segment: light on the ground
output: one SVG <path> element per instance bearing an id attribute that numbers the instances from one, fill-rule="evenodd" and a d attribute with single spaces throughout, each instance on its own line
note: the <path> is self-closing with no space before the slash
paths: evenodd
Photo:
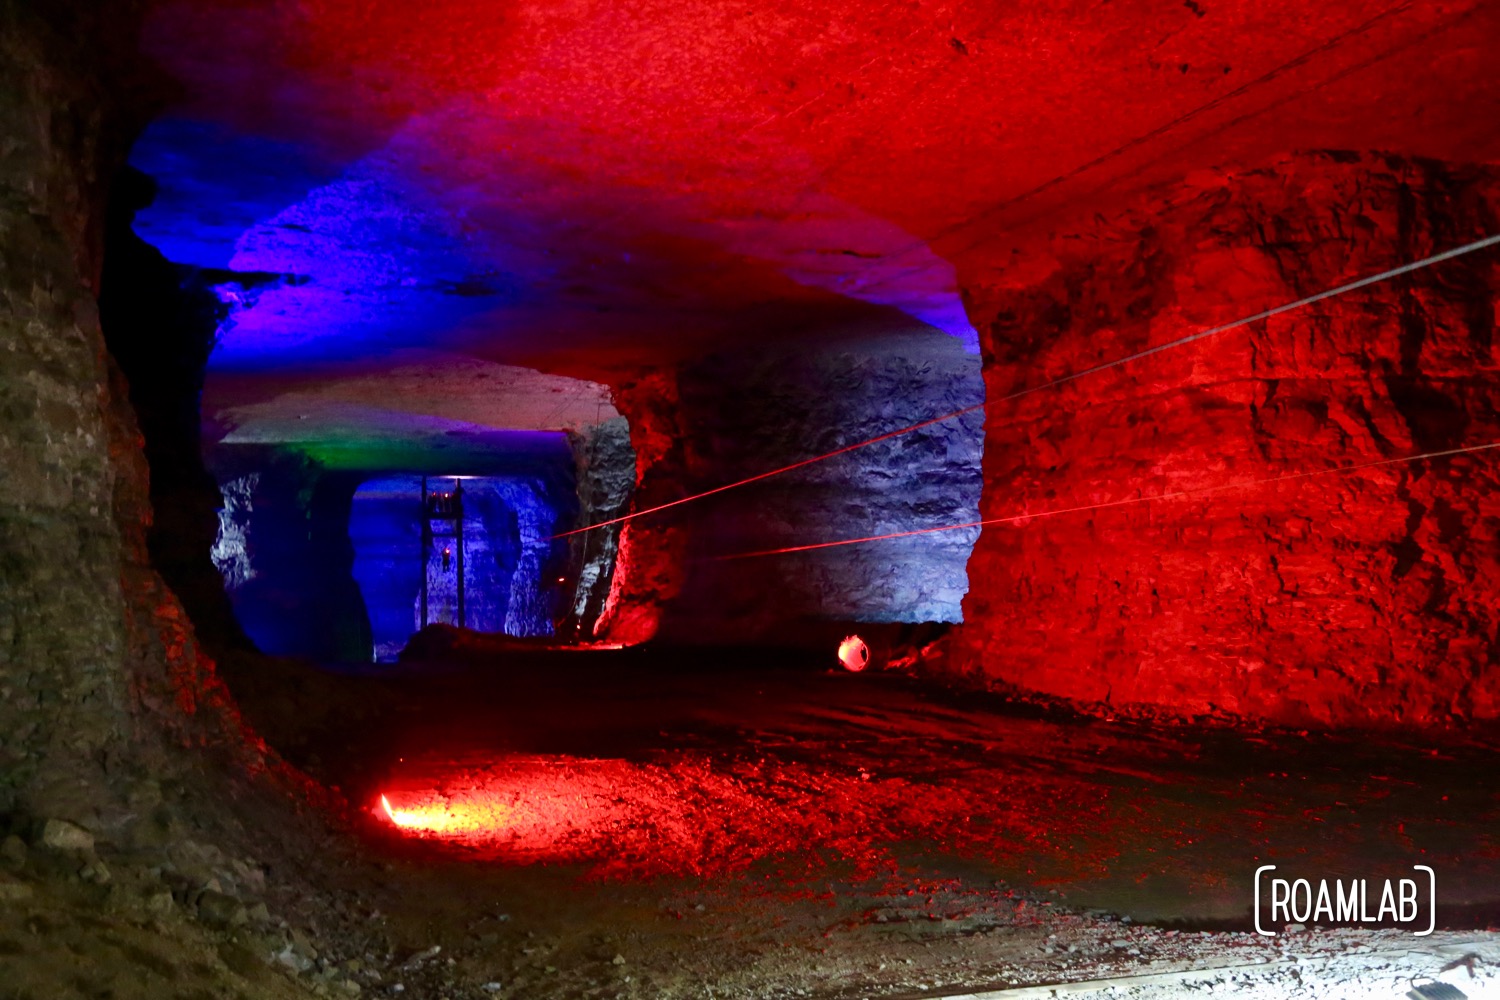
<path id="1" fill-rule="evenodd" d="M 848 636 L 840 644 L 838 651 L 838 657 L 841 664 L 848 670 L 852 672 L 859 672 L 864 670 L 869 663 L 870 655 L 869 648 L 859 636 Z"/>

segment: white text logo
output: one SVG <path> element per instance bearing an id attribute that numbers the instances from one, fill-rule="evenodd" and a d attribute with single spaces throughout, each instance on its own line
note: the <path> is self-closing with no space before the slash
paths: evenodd
<path id="1" fill-rule="evenodd" d="M 1434 869 L 1425 865 L 1413 865 L 1413 870 L 1426 876 L 1419 878 L 1376 879 L 1320 879 L 1275 877 L 1276 865 L 1264 865 L 1257 869 L 1255 877 L 1255 930 L 1260 935 L 1273 936 L 1276 928 L 1291 924 L 1406 925 L 1418 936 L 1430 934 L 1436 926 L 1436 881 Z"/>

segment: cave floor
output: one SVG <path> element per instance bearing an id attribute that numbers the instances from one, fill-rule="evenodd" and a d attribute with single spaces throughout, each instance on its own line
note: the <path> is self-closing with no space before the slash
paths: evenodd
<path id="1" fill-rule="evenodd" d="M 370 914 L 389 955 L 417 954 L 437 944 L 445 960 L 406 970 L 407 996 L 461 996 L 467 981 L 483 996 L 805 996 L 944 995 L 963 990 L 1282 961 L 1293 955 L 1401 953 L 1390 975 L 1427 971 L 1406 931 L 1317 929 L 1268 939 L 1251 933 L 1251 883 L 1260 864 L 1324 878 L 1398 877 L 1425 863 L 1437 871 L 1440 930 L 1423 947 L 1492 947 L 1500 900 L 1500 771 L 1495 734 L 1323 734 L 1109 722 L 918 683 L 900 674 L 826 672 L 807 654 L 742 650 L 513 653 L 464 661 L 323 672 L 289 687 L 266 676 L 245 701 L 253 719 L 291 759 L 361 804 L 364 863 L 329 869 L 317 878 L 353 912 Z"/>

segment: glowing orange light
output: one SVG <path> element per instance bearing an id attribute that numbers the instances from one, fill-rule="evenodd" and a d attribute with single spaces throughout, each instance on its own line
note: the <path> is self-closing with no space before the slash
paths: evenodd
<path id="1" fill-rule="evenodd" d="M 864 670 L 868 664 L 870 657 L 870 650 L 863 640 L 856 636 L 852 635 L 845 638 L 840 644 L 838 650 L 838 657 L 841 664 L 851 672 L 859 672 Z"/>
<path id="2" fill-rule="evenodd" d="M 1019 781 L 997 798 L 995 776 L 987 772 L 964 786 L 914 781 L 905 776 L 824 767 L 820 762 L 744 760 L 686 754 L 658 762 L 568 757 L 508 755 L 483 763 L 435 757 L 411 759 L 388 779 L 387 813 L 400 836 L 461 848 L 464 857 L 514 863 L 585 864 L 595 876 L 645 876 L 739 871 L 762 859 L 828 846 L 861 866 L 886 865 L 887 845 L 924 831 L 1029 860 L 1043 839 L 1055 835 L 1052 812 L 1033 828 L 1027 819 L 1041 792 L 1024 794 L 1031 786 Z M 1096 830 L 1105 801 L 1091 786 L 1082 800 L 1088 814 L 1074 818 L 1086 829 Z M 997 838 L 989 825 L 970 827 L 969 818 L 980 813 L 1005 819 L 1007 835 Z"/>
<path id="3" fill-rule="evenodd" d="M 381 794 L 381 806 L 394 825 L 418 834 L 461 838 L 482 835 L 492 836 L 506 826 L 511 810 L 510 806 L 482 795 L 452 800 L 438 794 L 427 794 L 420 803 L 400 808 L 393 807 L 387 795 Z"/>

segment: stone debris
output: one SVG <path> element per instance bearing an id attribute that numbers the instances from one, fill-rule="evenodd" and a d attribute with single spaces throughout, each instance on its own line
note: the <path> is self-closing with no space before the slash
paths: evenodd
<path id="1" fill-rule="evenodd" d="M 248 909 L 237 897 L 209 889 L 200 896 L 197 905 L 198 916 L 208 925 L 220 927 L 232 927 L 244 925 L 249 921 Z"/>
<path id="2" fill-rule="evenodd" d="M 12 903 L 25 901 L 31 899 L 35 893 L 32 886 L 11 876 L 0 874 L 0 903 Z"/>
<path id="3" fill-rule="evenodd" d="M 37 839 L 38 845 L 55 851 L 88 852 L 94 851 L 94 836 L 82 827 L 68 821 L 53 818 L 46 820 L 42 826 Z"/>
<path id="4" fill-rule="evenodd" d="M 314 962 L 296 951 L 290 943 L 279 952 L 275 954 L 274 961 L 297 974 L 306 973 L 314 967 Z"/>
<path id="5" fill-rule="evenodd" d="M 409 970 L 417 968 L 423 963 L 438 956 L 442 950 L 441 945 L 434 945 L 411 956 L 403 962 L 400 968 L 404 970 Z"/>
<path id="6" fill-rule="evenodd" d="M 148 890 L 143 899 L 143 907 L 147 913 L 160 917 L 171 913 L 175 906 L 175 901 L 170 890 L 164 887 Z"/>
<path id="7" fill-rule="evenodd" d="M 28 854 L 27 846 L 21 838 L 12 834 L 0 841 L 0 864 L 17 871 L 25 866 Z"/>

